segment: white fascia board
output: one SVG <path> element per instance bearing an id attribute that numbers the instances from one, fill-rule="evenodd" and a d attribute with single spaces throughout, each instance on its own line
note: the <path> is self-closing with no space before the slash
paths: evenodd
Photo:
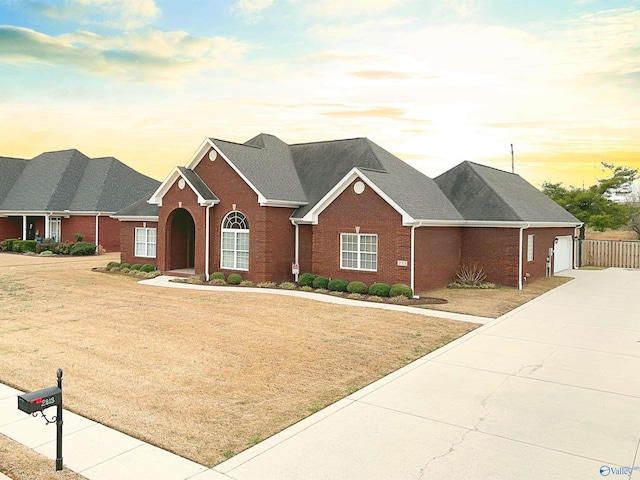
<path id="1" fill-rule="evenodd" d="M 4 217 L 11 216 L 68 216 L 72 215 L 77 216 L 94 216 L 98 215 L 105 216 L 110 216 L 118 212 L 110 211 L 109 212 L 103 211 L 79 211 L 61 210 L 63 211 L 55 210 L 43 210 L 39 211 L 0 211 L 0 216 Z"/>
<path id="2" fill-rule="evenodd" d="M 181 177 L 190 188 L 196 195 L 200 206 L 216 205 L 220 200 L 207 200 L 203 198 L 192 184 L 180 171 L 177 166 L 174 168 L 167 178 L 163 181 L 159 188 L 154 193 L 147 202 L 148 203 L 153 205 L 162 206 L 162 199 L 178 178 Z"/>
<path id="3" fill-rule="evenodd" d="M 186 168 L 193 170 L 200 162 L 203 158 L 205 153 L 211 148 L 214 148 L 221 155 L 221 151 L 215 146 L 213 142 L 210 138 L 206 138 L 198 148 L 187 165 Z"/>
<path id="4" fill-rule="evenodd" d="M 414 222 L 405 224 L 403 226 L 425 227 L 430 226 L 434 227 L 439 226 L 443 227 L 448 226 L 470 227 L 487 228 L 558 228 L 567 227 L 576 228 L 576 223 L 556 222 L 533 222 L 511 221 L 491 221 L 469 220 L 415 220 Z"/>
<path id="5" fill-rule="evenodd" d="M 259 194 L 258 201 L 260 206 L 276 207 L 293 208 L 295 209 L 308 204 L 308 202 L 302 202 L 286 200 L 281 200 L 267 199 L 263 196 Z"/>
<path id="6" fill-rule="evenodd" d="M 318 224 L 318 216 L 356 179 L 360 179 L 375 192 L 402 216 L 402 221 L 403 225 L 416 223 L 414 219 L 396 203 L 361 171 L 355 167 L 343 177 L 315 206 L 300 219 L 300 223 L 311 224 Z"/>
<path id="7" fill-rule="evenodd" d="M 134 222 L 132 221 L 151 222 L 158 222 L 159 218 L 156 216 L 126 216 L 110 215 L 110 218 L 116 219 L 120 221 L 129 221 Z"/>

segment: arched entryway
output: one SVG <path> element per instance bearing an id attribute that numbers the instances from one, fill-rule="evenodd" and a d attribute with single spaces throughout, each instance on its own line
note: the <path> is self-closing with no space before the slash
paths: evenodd
<path id="1" fill-rule="evenodd" d="M 180 208 L 173 212 L 169 220 L 170 227 L 167 238 L 169 247 L 167 250 L 169 254 L 168 264 L 169 270 L 188 269 L 194 268 L 195 262 L 195 224 L 192 216 L 187 210 Z"/>

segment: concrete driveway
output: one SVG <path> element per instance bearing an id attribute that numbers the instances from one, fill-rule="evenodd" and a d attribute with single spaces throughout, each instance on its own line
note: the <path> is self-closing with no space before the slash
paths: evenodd
<path id="1" fill-rule="evenodd" d="M 601 271 L 565 271 L 576 279 L 358 392 L 206 472 L 192 478 L 196 479 L 231 478 L 239 480 L 296 479 L 555 479 L 640 478 L 640 270 L 609 269 Z"/>

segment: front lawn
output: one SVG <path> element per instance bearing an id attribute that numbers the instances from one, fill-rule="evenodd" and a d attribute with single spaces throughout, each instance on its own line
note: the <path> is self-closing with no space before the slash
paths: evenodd
<path id="1" fill-rule="evenodd" d="M 64 369 L 65 408 L 210 467 L 244 449 L 477 327 L 471 324 L 383 310 L 328 304 L 299 298 L 259 294 L 157 288 L 138 284 L 134 277 L 101 274 L 90 269 L 118 259 L 116 254 L 68 259 L 0 254 L 0 382 L 28 392 L 54 383 L 56 368 Z M 0 470 L 7 469 L 5 457 L 1 456 Z"/>

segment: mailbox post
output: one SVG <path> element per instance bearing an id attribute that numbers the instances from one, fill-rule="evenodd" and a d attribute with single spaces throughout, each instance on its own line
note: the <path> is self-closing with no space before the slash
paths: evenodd
<path id="1" fill-rule="evenodd" d="M 63 373 L 61 369 L 57 369 L 57 387 L 51 387 L 28 393 L 23 394 L 18 396 L 18 409 L 35 417 L 41 413 L 47 424 L 56 422 L 57 428 L 56 472 L 63 469 L 62 446 L 62 427 L 63 423 L 62 416 L 63 409 L 62 404 L 62 379 Z M 49 420 L 45 415 L 44 410 L 55 405 L 57 408 L 56 416 Z"/>

